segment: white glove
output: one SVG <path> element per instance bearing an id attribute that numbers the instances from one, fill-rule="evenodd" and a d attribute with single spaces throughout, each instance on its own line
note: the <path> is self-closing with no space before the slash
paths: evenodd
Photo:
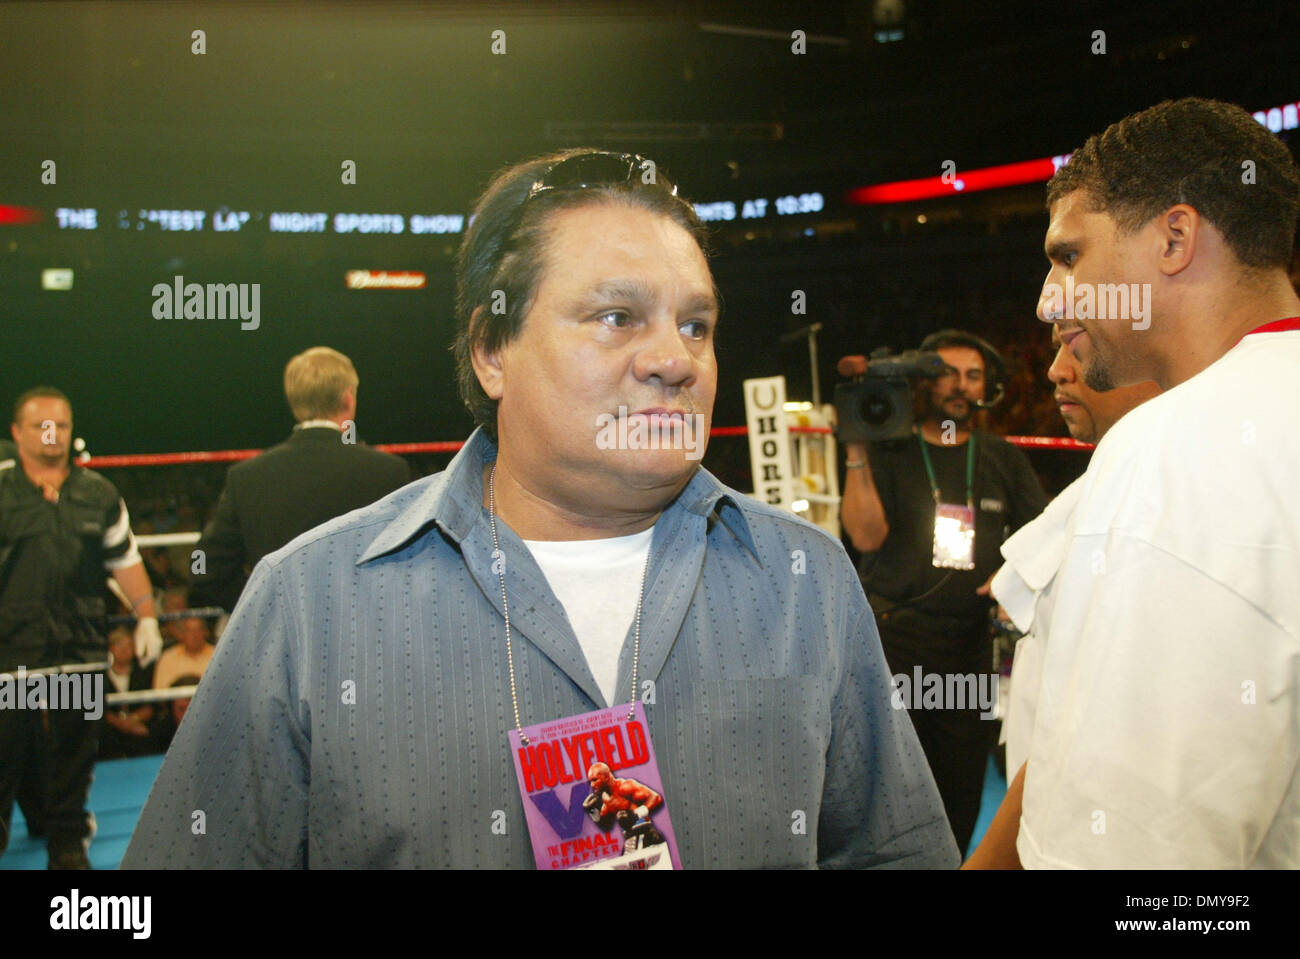
<path id="1" fill-rule="evenodd" d="M 141 666 L 146 666 L 160 656 L 163 646 L 163 640 L 159 627 L 158 620 L 154 617 L 143 617 L 138 620 L 134 635 L 136 657 Z"/>

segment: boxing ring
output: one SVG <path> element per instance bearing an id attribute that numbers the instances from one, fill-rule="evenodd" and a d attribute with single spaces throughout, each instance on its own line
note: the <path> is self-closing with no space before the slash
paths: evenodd
<path id="1" fill-rule="evenodd" d="M 96 819 L 96 833 L 88 854 L 95 869 L 117 869 L 164 757 L 160 754 L 97 761 L 88 806 Z M 152 467 L 241 462 L 260 454 L 260 449 L 79 456 L 78 465 L 98 470 L 131 467 Z M 20 809 L 14 807 L 9 848 L 0 861 L 0 869 L 45 869 L 46 861 L 45 841 L 28 836 Z M 194 697 L 197 685 L 117 693 L 112 691 L 103 697 L 103 708 L 170 702 Z M 1008 785 L 990 756 L 982 805 L 971 848 L 979 843 Z M 398 455 L 453 454 L 462 448 L 464 441 L 433 441 L 374 445 L 376 449 Z M 1094 446 L 1068 438 L 1035 436 L 1005 436 L 1014 445 L 1029 450 L 1090 451 Z M 201 538 L 199 530 L 135 535 L 139 549 L 194 546 Z M 22 671 L 23 677 L 77 674 L 107 670 L 111 662 L 105 661 L 62 665 Z M 202 607 L 157 613 L 159 624 L 190 618 L 220 620 L 228 612 L 218 607 Z M 832 430 L 824 426 L 789 425 L 789 433 L 833 444 Z M 747 437 L 749 430 L 745 425 L 712 428 L 710 439 Z M 838 478 L 831 485 L 836 494 L 811 497 L 829 507 L 838 505 Z M 128 614 L 108 617 L 109 626 L 132 625 L 136 619 Z M 832 469 L 838 469 L 832 445 L 823 460 Z"/>

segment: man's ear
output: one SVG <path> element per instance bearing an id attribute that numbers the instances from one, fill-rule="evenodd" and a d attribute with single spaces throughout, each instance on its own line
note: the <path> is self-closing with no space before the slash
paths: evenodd
<path id="1" fill-rule="evenodd" d="M 471 348 L 470 356 L 472 365 L 480 384 L 486 395 L 493 400 L 500 400 L 504 389 L 504 373 L 499 349 L 489 352 L 480 341 Z M 479 306 L 473 313 L 469 322 L 471 334 L 477 331 L 486 314 L 485 307 Z"/>
<path id="2" fill-rule="evenodd" d="M 1191 205 L 1179 203 L 1170 208 L 1159 217 L 1159 234 L 1161 242 L 1159 269 L 1165 276 L 1172 276 L 1187 268 L 1193 261 L 1201 230 L 1206 224 L 1198 212 Z"/>

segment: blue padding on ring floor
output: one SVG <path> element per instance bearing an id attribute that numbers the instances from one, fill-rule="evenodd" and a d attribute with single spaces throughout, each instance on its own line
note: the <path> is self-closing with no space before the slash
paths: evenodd
<path id="1" fill-rule="evenodd" d="M 120 864 L 141 811 L 164 759 L 161 754 L 136 758 L 104 761 L 96 764 L 89 805 L 96 817 L 98 829 L 89 854 L 94 869 L 116 869 Z M 8 850 L 0 858 L 0 869 L 45 869 L 47 865 L 46 841 L 28 837 L 23 816 L 15 804 L 11 826 L 11 838 Z M 980 814 L 971 841 L 971 851 L 977 846 L 1005 795 L 1007 784 L 989 755 Z"/>
<path id="2" fill-rule="evenodd" d="M 163 761 L 163 754 L 135 758 L 103 761 L 96 763 L 88 806 L 95 816 L 97 823 L 97 833 L 90 847 L 89 856 L 93 869 L 117 869 L 124 854 L 134 828 Z M 45 839 L 31 839 L 26 832 L 26 823 L 15 803 L 11 823 L 11 836 L 8 849 L 0 859 L 0 869 L 46 869 L 48 860 Z"/>

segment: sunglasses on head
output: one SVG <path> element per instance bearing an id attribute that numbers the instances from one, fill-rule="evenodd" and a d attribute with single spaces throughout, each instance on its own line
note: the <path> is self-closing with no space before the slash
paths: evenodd
<path id="1" fill-rule="evenodd" d="M 632 183 L 649 171 L 655 171 L 650 185 L 658 186 L 673 196 L 677 196 L 677 187 L 657 175 L 653 162 L 638 154 L 616 153 L 604 151 L 596 151 L 569 157 L 553 165 L 533 184 L 524 200 L 525 204 L 536 196 L 550 191 L 582 189 L 600 186 Z"/>
<path id="2" fill-rule="evenodd" d="M 507 249 L 515 243 L 514 234 L 522 221 L 529 202 L 535 198 L 550 193 L 585 189 L 612 185 L 639 184 L 648 189 L 659 189 L 674 197 L 678 195 L 678 187 L 659 174 L 653 162 L 638 154 L 618 153 L 607 151 L 592 151 L 571 156 L 552 165 L 536 179 L 514 213 L 509 228 L 502 233 Z M 648 184 L 644 179 L 651 170 L 653 178 Z"/>

